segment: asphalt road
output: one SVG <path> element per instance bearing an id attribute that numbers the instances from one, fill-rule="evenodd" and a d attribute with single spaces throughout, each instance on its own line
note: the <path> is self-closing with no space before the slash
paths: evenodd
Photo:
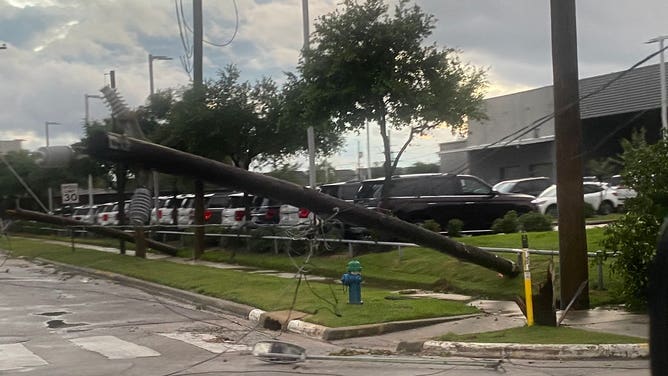
<path id="1" fill-rule="evenodd" d="M 258 341 L 276 338 L 303 346 L 311 355 L 325 355 L 342 349 L 337 345 L 316 341 L 290 334 L 263 330 L 238 317 L 199 310 L 195 307 L 156 297 L 149 293 L 103 280 L 62 272 L 48 265 L 39 265 L 23 260 L 7 259 L 0 253 L 0 374 L 44 375 L 183 375 L 247 374 L 264 375 L 298 374 L 319 375 L 499 375 L 500 371 L 483 367 L 487 362 L 476 360 L 439 358 L 452 364 L 396 364 L 386 356 L 383 363 L 321 360 L 308 360 L 304 363 L 287 365 L 268 364 L 254 358 L 248 350 Z M 507 375 L 649 375 L 648 361 L 622 361 L 552 362 L 511 360 L 501 364 Z M 459 361 L 473 362 L 468 367 L 452 363 Z"/>

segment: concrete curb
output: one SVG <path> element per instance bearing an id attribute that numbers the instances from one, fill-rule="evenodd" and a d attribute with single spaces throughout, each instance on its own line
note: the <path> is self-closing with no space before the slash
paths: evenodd
<path id="1" fill-rule="evenodd" d="M 247 318 L 256 308 L 238 303 L 224 300 L 191 292 L 170 287 L 138 279 L 111 272 L 101 271 L 84 267 L 70 265 L 36 257 L 36 260 L 46 264 L 51 264 L 63 269 L 69 270 L 92 277 L 108 279 L 132 287 L 140 289 L 153 294 L 187 303 L 192 303 L 203 306 L 207 309 L 229 313 L 245 318 Z"/>
<path id="2" fill-rule="evenodd" d="M 423 352 L 435 355 L 489 358 L 509 358 L 555 360 L 594 359 L 601 358 L 641 359 L 649 357 L 649 344 L 542 344 L 534 344 L 530 345 L 511 343 L 474 343 L 460 342 L 426 341 L 421 344 L 417 343 L 400 343 L 397 350 L 405 349 L 416 350 L 420 347 Z"/>
<path id="3" fill-rule="evenodd" d="M 254 307 L 217 298 L 203 295 L 142 280 L 111 272 L 101 271 L 94 269 L 66 264 L 41 258 L 35 258 L 41 263 L 54 265 L 59 268 L 96 278 L 103 278 L 146 291 L 152 294 L 192 304 L 200 305 L 210 310 L 234 314 L 262 326 L 270 313 Z M 345 327 L 332 328 L 299 320 L 290 320 L 286 326 L 288 331 L 308 337 L 323 340 L 332 340 L 356 337 L 376 335 L 415 328 L 439 323 L 458 320 L 478 316 L 479 314 L 401 321 Z"/>

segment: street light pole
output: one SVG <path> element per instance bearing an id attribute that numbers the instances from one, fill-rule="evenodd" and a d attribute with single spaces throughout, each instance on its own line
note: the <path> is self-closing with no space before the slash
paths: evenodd
<path id="1" fill-rule="evenodd" d="M 89 116 L 90 118 L 89 111 L 89 104 L 88 100 L 91 98 L 99 99 L 103 99 L 103 97 L 98 95 L 94 95 L 86 94 L 84 95 L 85 99 L 85 125 L 88 126 L 89 124 Z"/>
<path id="2" fill-rule="evenodd" d="M 148 57 L 149 73 L 150 95 L 154 95 L 154 90 L 153 69 L 153 61 L 156 60 L 172 60 L 172 58 L 167 56 L 159 55 L 155 55 L 149 54 Z"/>
<path id="3" fill-rule="evenodd" d="M 45 128 L 46 144 L 47 149 L 49 146 L 49 125 L 60 125 L 60 123 L 56 122 L 46 121 L 45 124 Z"/>
<path id="4" fill-rule="evenodd" d="M 315 189 L 316 185 L 315 148 L 315 135 L 313 126 L 309 126 L 307 129 L 307 141 L 309 156 L 309 185 L 311 189 Z M 304 41 L 303 50 L 307 55 L 309 48 L 309 23 L 308 0 L 302 0 L 303 29 L 303 35 Z M 306 54 L 305 59 L 309 59 Z"/>
<path id="5" fill-rule="evenodd" d="M 652 43 L 659 42 L 660 60 L 660 75 L 661 97 L 661 115 L 663 135 L 664 138 L 668 138 L 668 102 L 666 88 L 666 74 L 664 54 L 664 41 L 668 39 L 668 35 L 664 35 L 651 39 L 646 43 Z"/>

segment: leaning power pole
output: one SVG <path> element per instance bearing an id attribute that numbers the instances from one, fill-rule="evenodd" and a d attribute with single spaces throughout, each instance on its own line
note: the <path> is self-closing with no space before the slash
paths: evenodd
<path id="1" fill-rule="evenodd" d="M 573 309 L 589 309 L 588 276 L 588 266 L 584 211 L 583 189 L 582 136 L 579 101 L 577 46 L 575 0 L 551 0 L 551 26 L 555 120 L 555 133 L 557 176 L 557 190 L 559 238 L 559 248 L 561 299 L 562 310 L 574 299 Z"/>
<path id="2" fill-rule="evenodd" d="M 194 88 L 199 95 L 203 95 L 200 91 L 203 85 L 203 21 L 202 0 L 193 0 L 193 82 Z M 204 204 L 203 200 L 204 192 L 204 185 L 202 180 L 196 179 L 194 189 L 195 193 L 194 212 L 194 222 L 195 226 L 194 233 L 194 258 L 198 258 L 203 254 L 204 248 Z"/>

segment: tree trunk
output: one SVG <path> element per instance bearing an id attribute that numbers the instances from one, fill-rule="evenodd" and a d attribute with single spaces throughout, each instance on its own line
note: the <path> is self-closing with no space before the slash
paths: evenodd
<path id="1" fill-rule="evenodd" d="M 384 106 L 381 100 L 380 112 L 379 119 L 378 119 L 381 135 L 383 142 L 383 148 L 384 162 L 383 167 L 385 176 L 383 185 L 381 189 L 381 197 L 377 207 L 385 208 L 387 203 L 392 183 L 392 175 L 394 171 L 392 163 L 391 152 L 391 147 L 390 140 L 387 133 L 387 126 Z"/>
<path id="2" fill-rule="evenodd" d="M 162 172 L 193 177 L 238 190 L 272 198 L 294 206 L 306 208 L 322 217 L 332 217 L 354 225 L 362 226 L 436 250 L 512 277 L 516 276 L 519 272 L 517 265 L 511 261 L 476 247 L 462 244 L 441 235 L 393 217 L 376 212 L 292 183 L 250 172 L 219 162 L 147 142 L 109 133 L 99 133 L 90 138 L 88 153 L 94 157 L 105 160 L 141 162 L 147 168 L 154 168 Z"/>

